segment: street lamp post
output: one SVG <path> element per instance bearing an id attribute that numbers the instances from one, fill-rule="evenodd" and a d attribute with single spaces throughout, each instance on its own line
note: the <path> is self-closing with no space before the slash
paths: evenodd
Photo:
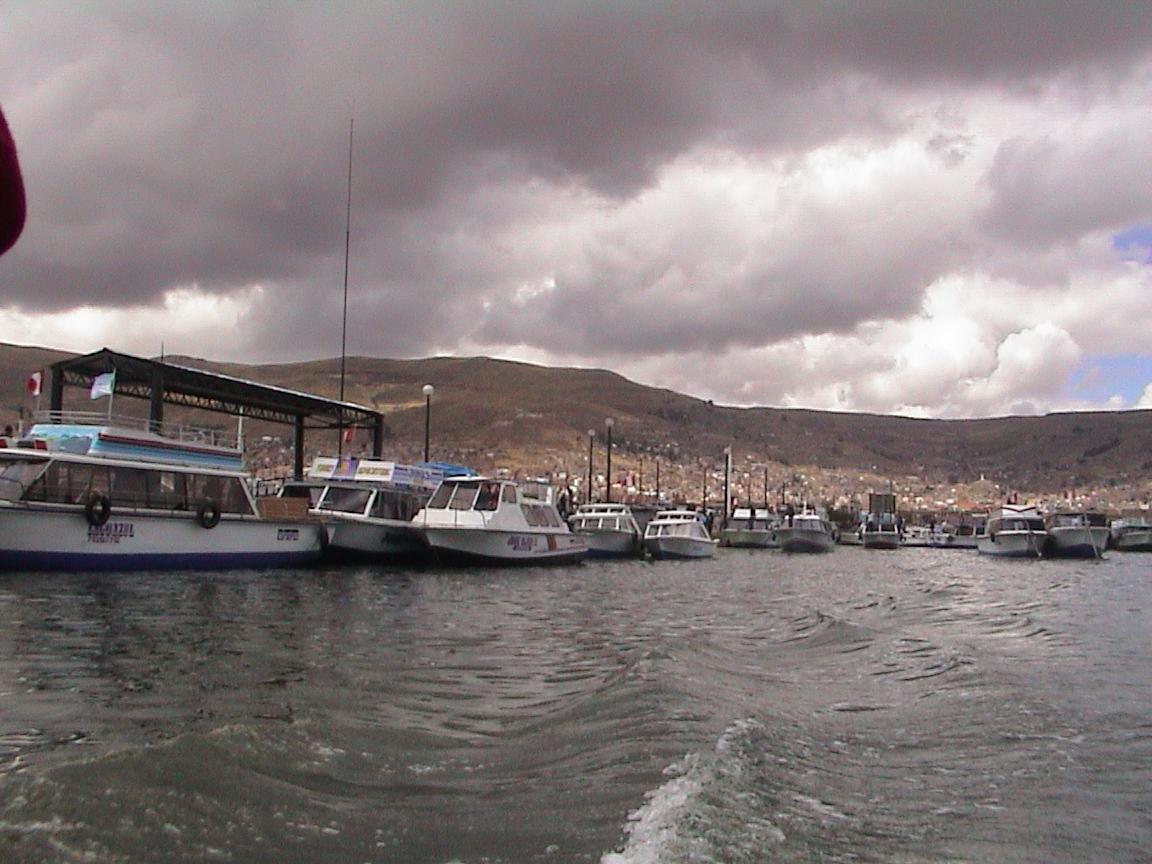
<path id="1" fill-rule="evenodd" d="M 611 470 L 612 448 L 612 431 L 614 424 L 614 419 L 610 417 L 605 420 L 607 442 L 607 463 L 605 502 L 611 504 L 611 493 L 612 479 Z"/>
<path id="2" fill-rule="evenodd" d="M 586 503 L 591 504 L 593 499 L 593 445 L 596 433 L 594 429 L 589 429 L 587 433 L 589 445 L 588 452 L 588 482 L 586 496 Z"/>
<path id="3" fill-rule="evenodd" d="M 427 384 L 422 387 L 422 392 L 426 400 L 424 440 L 424 462 L 428 462 L 430 454 L 430 424 L 431 398 L 435 389 L 432 384 Z"/>

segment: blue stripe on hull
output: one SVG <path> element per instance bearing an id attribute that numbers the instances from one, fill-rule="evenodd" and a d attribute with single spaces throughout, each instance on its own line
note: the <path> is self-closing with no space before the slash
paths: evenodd
<path id="1" fill-rule="evenodd" d="M 80 553 L 36 552 L 9 550 L 0 550 L 0 570 L 120 571 L 137 570 L 203 570 L 281 568 L 305 566 L 318 562 L 321 552 L 317 549 L 312 551 L 253 553 L 178 553 L 110 554 L 93 555 Z"/>

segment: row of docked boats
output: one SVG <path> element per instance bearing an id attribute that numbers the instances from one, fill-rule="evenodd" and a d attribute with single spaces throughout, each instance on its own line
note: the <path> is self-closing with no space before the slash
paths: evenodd
<path id="1" fill-rule="evenodd" d="M 158 432 L 147 423 L 127 424 L 85 414 L 36 423 L 22 438 L 0 438 L 0 570 L 82 570 L 217 569 L 305 566 L 326 556 L 394 560 L 428 557 L 441 562 L 574 564 L 590 554 L 651 554 L 654 558 L 707 557 L 716 546 L 699 514 L 686 510 L 665 510 L 649 520 L 643 532 L 627 507 L 612 505 L 584 508 L 575 531 L 559 514 L 547 485 L 481 477 L 459 466 L 415 465 L 353 458 L 317 460 L 305 479 L 285 486 L 277 497 L 254 497 L 237 440 L 225 441 L 217 432 L 187 428 Z"/>
<path id="2" fill-rule="evenodd" d="M 706 558 L 719 546 L 699 510 L 667 509 L 640 518 L 625 504 L 586 504 L 567 522 L 559 514 L 547 484 L 479 477 L 461 466 L 434 464 L 411 465 L 353 458 L 317 459 L 305 480 L 286 486 L 276 498 L 254 498 L 236 441 L 224 441 L 217 432 L 187 429 L 163 435 L 148 426 L 134 428 L 89 415 L 38 422 L 23 439 L 0 438 L 0 569 L 204 569 L 302 566 L 326 556 L 383 560 L 427 558 L 446 563 L 572 563 L 588 557 Z M 1100 557 L 1110 541 L 1118 550 L 1152 550 L 1152 525 L 1128 522 L 1108 526 L 1100 513 L 1055 513 L 1042 518 L 1035 508 L 1007 504 L 969 535 L 932 531 L 925 545 L 975 546 L 981 553 L 1003 557 Z M 735 511 L 721 533 L 727 545 L 805 552 L 829 552 L 839 541 L 837 528 L 817 508 L 787 509 L 780 513 L 748 508 Z M 895 548 L 894 538 L 911 546 L 911 532 L 895 521 L 894 508 L 878 507 L 856 536 L 871 548 Z"/>

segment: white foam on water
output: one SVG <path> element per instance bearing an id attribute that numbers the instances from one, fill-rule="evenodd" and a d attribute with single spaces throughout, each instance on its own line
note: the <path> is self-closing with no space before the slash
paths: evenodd
<path id="1" fill-rule="evenodd" d="M 718 837 L 733 837 L 726 824 L 731 818 L 742 819 L 762 843 L 784 842 L 785 834 L 756 810 L 758 803 L 740 778 L 744 773 L 745 743 L 763 729 L 756 720 L 742 719 L 730 726 L 720 738 L 712 754 L 690 754 L 664 771 L 671 779 L 647 795 L 647 802 L 630 816 L 626 831 L 628 839 L 623 849 L 602 855 L 601 864 L 667 864 L 678 861 L 705 862 L 729 861 L 732 851 L 716 841 Z"/>

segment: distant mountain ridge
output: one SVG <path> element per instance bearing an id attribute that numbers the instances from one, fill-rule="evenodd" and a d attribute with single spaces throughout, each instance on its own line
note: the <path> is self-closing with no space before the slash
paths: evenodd
<path id="1" fill-rule="evenodd" d="M 970 482 L 984 476 L 1006 487 L 1054 491 L 1062 488 L 1143 483 L 1152 469 L 1152 411 L 1061 413 L 1042 416 L 960 420 L 930 420 L 797 409 L 726 407 L 664 389 L 642 385 L 607 370 L 547 367 L 481 357 L 408 360 L 347 357 L 344 398 L 385 412 L 389 439 L 409 444 L 422 441 L 424 416 L 423 384 L 434 384 L 432 426 L 438 446 L 477 453 L 492 450 L 527 456 L 545 449 L 578 452 L 588 447 L 588 429 L 603 437 L 605 418 L 614 417 L 614 440 L 623 451 L 660 454 L 684 462 L 701 459 L 716 461 L 730 444 L 739 463 L 768 461 L 798 468 L 812 467 L 887 476 L 915 475 L 941 483 Z M 340 358 L 268 365 L 222 363 L 196 358 L 169 356 L 167 361 L 333 398 L 340 390 Z M 73 354 L 50 349 L 0 344 L 0 386 L 7 423 L 21 406 L 32 407 L 24 386 L 29 373 Z"/>

